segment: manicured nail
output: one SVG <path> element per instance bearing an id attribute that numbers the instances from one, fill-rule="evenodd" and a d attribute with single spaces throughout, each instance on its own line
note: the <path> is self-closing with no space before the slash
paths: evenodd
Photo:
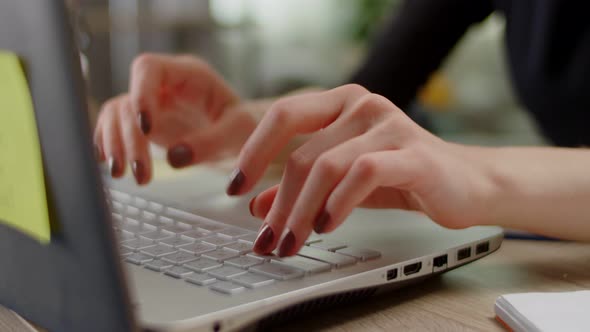
<path id="1" fill-rule="evenodd" d="M 231 196 L 237 195 L 245 181 L 245 176 L 241 170 L 239 169 L 235 169 L 232 174 L 230 178 L 231 179 L 226 191 L 227 194 Z"/>
<path id="2" fill-rule="evenodd" d="M 180 168 L 188 166 L 192 163 L 194 157 L 192 150 L 188 145 L 184 144 L 179 144 L 169 149 L 167 155 L 168 161 L 171 166 L 175 168 Z"/>
<path id="3" fill-rule="evenodd" d="M 292 251 L 293 251 L 295 244 L 295 237 L 293 233 L 289 230 L 287 234 L 283 239 L 279 249 L 278 255 L 281 257 L 285 257 L 294 254 Z"/>
<path id="4" fill-rule="evenodd" d="M 102 157 L 102 154 L 100 148 L 95 143 L 94 147 L 94 151 L 96 160 L 99 162 L 100 162 L 104 161 Z"/>
<path id="5" fill-rule="evenodd" d="M 253 249 L 256 253 L 265 254 L 272 252 L 272 245 L 274 241 L 274 233 L 271 227 L 267 224 L 265 224 L 259 233 L 256 239 Z"/>
<path id="6" fill-rule="evenodd" d="M 140 127 L 140 128 L 145 135 L 149 134 L 151 130 L 151 119 L 149 113 L 145 111 L 141 111 L 138 115 L 138 119 Z"/>
<path id="7" fill-rule="evenodd" d="M 250 214 L 255 217 L 256 217 L 254 213 L 253 207 L 256 199 L 258 197 L 256 196 L 254 197 L 250 200 L 249 207 Z"/>
<path id="8" fill-rule="evenodd" d="M 133 172 L 137 184 L 141 185 L 145 183 L 146 179 L 147 176 L 145 166 L 144 168 L 144 163 L 138 160 L 131 162 L 132 173 Z"/>
<path id="9" fill-rule="evenodd" d="M 316 220 L 315 224 L 314 225 L 314 231 L 319 234 L 324 233 L 328 224 L 329 224 L 331 220 L 331 216 L 330 215 L 327 211 L 323 210 L 323 211 Z"/>
<path id="10" fill-rule="evenodd" d="M 109 160 L 109 167 L 111 174 L 112 177 L 117 177 L 119 176 L 121 171 L 119 162 L 113 157 L 110 157 Z"/>

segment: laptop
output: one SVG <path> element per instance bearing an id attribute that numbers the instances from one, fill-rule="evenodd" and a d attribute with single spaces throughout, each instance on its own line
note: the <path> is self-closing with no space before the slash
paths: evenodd
<path id="1" fill-rule="evenodd" d="M 156 182 L 145 188 L 138 188 L 130 182 L 104 180 L 94 158 L 83 81 L 67 13 L 62 0 L 14 0 L 0 2 L 0 49 L 16 52 L 22 57 L 32 95 L 45 168 L 46 185 L 51 207 L 52 229 L 51 243 L 44 245 L 0 223 L 0 303 L 38 325 L 54 331 L 123 331 L 144 329 L 151 331 L 227 331 L 263 328 L 295 315 L 317 310 L 323 306 L 361 299 L 423 280 L 485 257 L 499 248 L 503 237 L 501 229 L 496 227 L 475 227 L 463 230 L 446 230 L 420 214 L 393 210 L 359 210 L 354 212 L 343 225 L 331 234 L 311 236 L 297 256 L 286 258 L 254 255 L 250 250 L 261 222 L 248 216 L 246 200 L 233 200 L 224 196 L 225 173 L 201 167 L 182 176 Z"/>

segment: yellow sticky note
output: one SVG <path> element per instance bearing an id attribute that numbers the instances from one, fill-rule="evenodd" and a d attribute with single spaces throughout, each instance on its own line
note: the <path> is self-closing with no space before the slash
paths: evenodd
<path id="1" fill-rule="evenodd" d="M 17 229 L 33 237 L 42 243 L 48 243 L 50 239 L 50 227 L 42 158 L 33 105 L 26 77 L 18 57 L 14 53 L 0 51 L 0 223 L 4 223 Z"/>

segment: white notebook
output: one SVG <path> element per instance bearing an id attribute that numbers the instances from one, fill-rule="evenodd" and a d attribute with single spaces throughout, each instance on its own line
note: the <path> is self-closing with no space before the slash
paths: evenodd
<path id="1" fill-rule="evenodd" d="M 496 300 L 495 307 L 496 317 L 509 329 L 515 332 L 528 331 L 540 331 L 544 332 L 565 331 L 590 331 L 590 291 L 585 291 L 546 293 L 528 293 L 510 294 L 501 296 Z"/>

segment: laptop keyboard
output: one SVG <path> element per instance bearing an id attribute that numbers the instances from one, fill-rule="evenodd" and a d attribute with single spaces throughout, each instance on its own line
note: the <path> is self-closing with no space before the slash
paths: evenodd
<path id="1" fill-rule="evenodd" d="M 257 235 L 255 232 L 198 216 L 194 214 L 115 190 L 108 190 L 109 204 L 111 208 L 115 232 L 120 245 L 120 252 L 126 262 L 137 265 L 172 278 L 182 279 L 196 287 L 206 287 L 217 292 L 230 295 L 259 288 L 277 282 L 285 282 L 319 273 L 328 273 L 334 269 L 343 268 L 369 260 L 379 258 L 381 254 L 374 250 L 350 247 L 344 244 L 325 240 L 312 236 L 296 256 L 289 257 L 263 256 L 252 253 L 252 247 Z"/>

